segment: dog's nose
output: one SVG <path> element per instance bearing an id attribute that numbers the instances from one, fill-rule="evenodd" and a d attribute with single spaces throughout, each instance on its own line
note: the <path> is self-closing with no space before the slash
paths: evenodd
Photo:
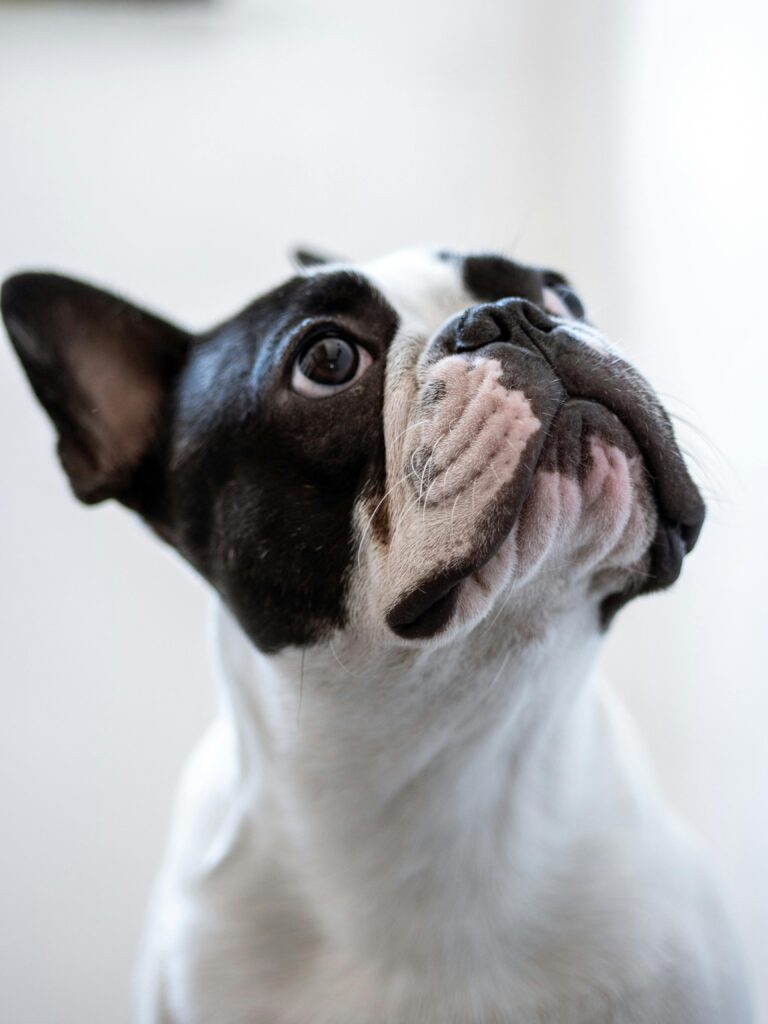
<path id="1" fill-rule="evenodd" d="M 507 298 L 499 301 L 479 304 L 471 307 L 447 321 L 430 341 L 426 353 L 427 361 L 431 363 L 448 356 L 464 354 L 487 348 L 508 347 L 509 352 L 515 348 L 519 351 L 541 355 L 547 345 L 547 338 L 562 325 L 562 321 L 552 317 L 535 303 L 523 298 Z M 487 354 L 500 355 L 499 351 Z"/>
<path id="2" fill-rule="evenodd" d="M 454 353 L 473 351 L 491 344 L 508 342 L 525 346 L 535 343 L 536 339 L 551 332 L 556 324 L 545 312 L 529 300 L 512 298 L 493 303 L 481 304 L 470 308 L 447 328 Z M 450 341 L 447 336 L 443 342 Z"/>

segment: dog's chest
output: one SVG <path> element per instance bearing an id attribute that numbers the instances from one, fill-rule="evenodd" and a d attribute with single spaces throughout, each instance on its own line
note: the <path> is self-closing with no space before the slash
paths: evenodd
<path id="1" fill-rule="evenodd" d="M 367 690 L 356 680 L 356 702 L 371 704 L 356 718 L 329 713 L 316 675 L 306 677 L 298 727 L 298 688 L 264 668 L 251 692 L 234 688 L 247 665 L 232 657 L 224 662 L 232 687 L 227 714 L 194 756 L 185 773 L 170 852 L 150 925 L 143 990 L 151 1002 L 142 1024 L 555 1024 L 589 1024 L 626 1019 L 613 1011 L 628 994 L 648 989 L 654 976 L 705 932 L 688 853 L 643 780 L 640 761 L 615 758 L 617 725 L 609 711 L 591 698 L 550 723 L 540 742 L 531 744 L 530 700 L 501 728 L 492 699 L 480 704 L 462 679 L 440 703 L 427 701 L 423 715 L 411 704 L 392 727 L 394 682 L 388 677 Z M 467 720 L 472 727 L 446 736 L 445 718 Z M 686 1015 L 667 1012 L 642 1018 L 672 1024 Z M 698 977 L 716 976 L 719 970 L 708 954 Z M 391 732 L 384 744 L 374 731 L 383 729 L 383 706 Z M 462 699 L 470 702 L 473 716 L 458 715 Z M 509 755 L 523 746 L 526 764 Z M 283 715 L 284 729 L 275 727 L 275 708 Z M 530 692 L 546 695 L 546 680 Z"/>
<path id="2" fill-rule="evenodd" d="M 228 893 L 189 901 L 176 917 L 174 945 L 165 958 L 162 1000 L 164 1014 L 156 1021 L 193 1024 L 383 1024 L 582 1024 L 624 1020 L 619 1011 L 623 992 L 645 988 L 626 958 L 636 956 L 645 963 L 649 950 L 620 944 L 618 932 L 608 944 L 595 943 L 585 934 L 581 945 L 558 942 L 532 930 L 528 937 L 532 955 L 518 956 L 490 950 L 484 963 L 468 968 L 468 960 L 459 956 L 452 962 L 438 962 L 435 947 L 408 958 L 395 958 L 395 964 L 376 964 L 361 951 L 340 945 L 319 930 L 317 920 L 289 893 L 289 879 L 278 869 L 264 871 L 258 893 L 233 883 Z M 677 1018 L 661 1015 L 654 1019 L 667 1022 Z M 446 918 L 446 929 L 456 924 Z"/>
<path id="3" fill-rule="evenodd" d="M 176 918 L 175 947 L 166 958 L 163 1001 L 171 1020 L 194 1024 L 381 1024 L 385 1022 L 436 1024 L 590 1024 L 607 1017 L 612 1003 L 595 985 L 595 968 L 602 958 L 599 950 L 565 950 L 556 943 L 534 956 L 519 959 L 490 953 L 486 961 L 469 970 L 465 958 L 441 962 L 435 947 L 410 958 L 398 957 L 393 935 L 393 963 L 380 963 L 322 933 L 311 913 L 289 894 L 287 880 L 279 870 L 265 871 L 258 896 L 234 885 L 228 895 L 189 903 Z"/>
<path id="4" fill-rule="evenodd" d="M 288 843 L 277 808 L 264 804 L 257 815 L 239 812 L 228 791 L 226 760 L 210 741 L 193 766 L 187 789 L 195 796 L 189 806 L 182 802 L 174 847 L 181 852 L 161 888 L 152 927 L 155 996 L 166 1015 L 147 1019 L 202 1024 L 377 1024 L 383 1021 L 436 1024 L 480 1022 L 588 1024 L 608 1012 L 600 976 L 608 962 L 614 980 L 632 974 L 625 960 L 641 952 L 626 944 L 627 921 L 607 909 L 614 900 L 607 899 L 600 927 L 593 927 L 602 903 L 591 900 L 591 930 L 579 925 L 581 907 L 540 899 L 527 910 L 506 911 L 499 897 L 499 883 L 458 876 L 450 886 L 439 883 L 444 896 L 437 900 L 423 864 L 411 863 L 411 874 L 422 871 L 426 883 L 418 887 L 401 878 L 402 899 L 360 886 L 351 849 L 349 859 L 351 905 L 322 869 L 312 872 L 313 851 Z M 354 930 L 365 917 L 366 928 Z M 576 883 L 568 891 L 581 892 Z"/>

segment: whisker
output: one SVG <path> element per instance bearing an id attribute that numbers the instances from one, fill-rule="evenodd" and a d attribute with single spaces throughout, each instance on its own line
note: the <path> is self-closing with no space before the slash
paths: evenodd
<path id="1" fill-rule="evenodd" d="M 461 496 L 461 492 L 459 492 L 456 497 L 453 504 L 452 509 L 450 523 L 450 531 L 451 543 L 453 543 L 454 531 L 454 517 L 457 504 Z"/>
<path id="2" fill-rule="evenodd" d="M 374 519 L 380 507 L 392 492 L 399 486 L 408 480 L 408 474 L 405 474 L 394 482 L 381 498 L 370 515 L 364 528 L 358 545 L 357 560 L 358 568 L 361 564 L 362 548 L 368 532 L 372 529 Z"/>
<path id="3" fill-rule="evenodd" d="M 403 437 L 410 431 L 429 424 L 430 420 L 426 417 L 425 417 L 409 425 L 393 438 L 387 442 L 389 447 L 391 448 Z"/>
<path id="4" fill-rule="evenodd" d="M 402 524 L 407 514 L 414 508 L 418 509 L 419 504 L 417 496 L 408 501 L 399 515 L 392 532 L 392 539 L 396 534 Z"/>
<path id="5" fill-rule="evenodd" d="M 300 672 L 300 684 L 298 705 L 297 707 L 296 722 L 297 726 L 299 725 L 303 698 L 304 684 L 304 674 L 305 662 L 306 648 L 302 648 Z"/>
<path id="6" fill-rule="evenodd" d="M 335 659 L 341 668 L 352 678 L 363 678 L 363 676 L 354 672 L 343 663 L 336 652 L 331 641 L 329 643 L 329 647 Z"/>

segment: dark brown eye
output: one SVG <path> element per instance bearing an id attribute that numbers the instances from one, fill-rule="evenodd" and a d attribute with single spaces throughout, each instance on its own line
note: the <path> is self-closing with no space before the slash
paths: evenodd
<path id="1" fill-rule="evenodd" d="M 329 386 L 338 386 L 349 382 L 354 378 L 359 362 L 358 349 L 344 339 L 337 337 L 325 337 L 313 343 L 299 358 L 299 366 L 301 373 L 312 382 Z"/>
<path id="2" fill-rule="evenodd" d="M 328 397 L 353 384 L 371 364 L 372 360 L 368 352 L 360 346 L 340 336 L 329 334 L 309 342 L 298 357 L 294 365 L 292 380 L 292 389 L 306 397 L 315 398 Z"/>

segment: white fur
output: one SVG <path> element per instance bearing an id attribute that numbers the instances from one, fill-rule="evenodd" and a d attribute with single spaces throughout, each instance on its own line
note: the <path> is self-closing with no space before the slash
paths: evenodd
<path id="1" fill-rule="evenodd" d="M 218 608 L 217 631 L 221 660 L 220 715 L 186 769 L 165 867 L 158 882 L 139 983 L 141 1024 L 645 1024 L 744 1024 L 750 1016 L 734 944 L 694 842 L 660 801 L 622 713 L 589 675 L 600 643 L 597 609 L 606 573 L 628 573 L 641 561 L 656 524 L 641 463 L 606 444 L 594 444 L 591 474 L 582 487 L 552 471 L 536 473 L 523 529 L 515 528 L 495 558 L 465 588 L 457 619 L 436 644 L 398 642 L 387 630 L 382 616 L 400 590 L 472 535 L 472 472 L 448 485 L 439 476 L 458 461 L 446 455 L 428 501 L 408 477 L 409 461 L 425 437 L 433 449 L 446 431 L 418 405 L 429 374 L 453 374 L 445 363 L 422 373 L 419 360 L 426 341 L 446 319 L 470 304 L 449 265 L 411 256 L 367 269 L 403 316 L 388 362 L 385 410 L 388 480 L 397 527 L 388 543 L 374 537 L 368 506 L 357 509 L 358 554 L 351 579 L 350 625 L 322 645 L 268 657 L 256 651 L 226 610 Z M 504 429 L 487 431 L 470 416 L 478 473 L 494 461 Z M 538 427 L 521 394 L 499 394 L 499 410 L 527 436 Z M 493 404 L 493 367 L 486 361 L 478 369 Z M 478 390 L 469 386 L 456 410 L 464 416 Z M 489 484 L 473 501 L 491 501 L 496 488 Z"/>
<path id="2" fill-rule="evenodd" d="M 615 707 L 587 684 L 597 640 L 586 613 L 570 612 L 522 641 L 502 643 L 490 633 L 473 652 L 445 646 L 427 656 L 413 650 L 377 656 L 345 646 L 307 652 L 302 687 L 300 652 L 269 659 L 257 653 L 223 610 L 220 614 L 224 663 L 221 717 L 194 756 L 185 775 L 168 861 L 159 885 L 147 953 L 141 1012 L 142 1021 L 231 1024 L 378 1024 L 385 1022 L 553 1021 L 746 1022 L 729 935 L 690 839 L 662 808 L 632 745 L 615 727 Z"/>

